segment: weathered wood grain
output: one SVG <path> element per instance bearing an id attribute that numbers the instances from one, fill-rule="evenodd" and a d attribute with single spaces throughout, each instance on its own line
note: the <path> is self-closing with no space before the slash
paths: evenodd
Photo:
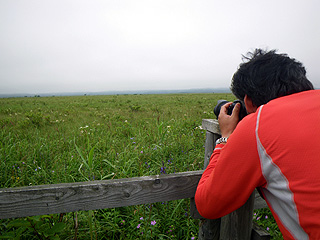
<path id="1" fill-rule="evenodd" d="M 206 130 L 207 131 L 217 134 L 220 134 L 220 129 L 219 125 L 218 120 L 214 119 L 203 119 L 202 122 L 202 128 Z"/>
<path id="2" fill-rule="evenodd" d="M 265 230 L 258 225 L 257 223 L 253 223 L 253 227 L 252 231 L 251 240 L 270 240 L 271 238 L 270 233 Z"/>
<path id="3" fill-rule="evenodd" d="M 220 238 L 220 226 L 221 220 L 220 218 L 218 219 L 205 219 L 201 220 L 199 228 L 198 239 L 205 240 L 219 240 Z"/>
<path id="4" fill-rule="evenodd" d="M 209 161 L 214 149 L 216 140 L 220 137 L 220 135 L 215 133 L 209 132 L 211 131 L 206 131 L 206 135 L 205 150 L 204 165 L 204 169 L 206 168 L 209 163 Z"/>
<path id="5" fill-rule="evenodd" d="M 217 137 L 217 135 L 211 132 L 207 131 L 206 132 L 205 150 L 204 165 L 204 169 L 206 168 L 209 163 L 209 160 L 214 148 L 214 144 Z M 199 213 L 196 208 L 194 198 L 191 198 L 190 205 L 190 213 L 193 218 L 198 219 L 203 219 L 203 218 Z"/>
<path id="6" fill-rule="evenodd" d="M 268 206 L 265 200 L 262 198 L 257 190 L 255 190 L 255 194 L 254 209 L 257 209 L 268 208 Z"/>
<path id="7" fill-rule="evenodd" d="M 253 192 L 245 204 L 241 207 L 235 211 L 225 216 L 221 219 L 220 239 L 229 240 L 238 239 L 240 240 L 251 239 L 252 229 L 253 208 L 254 204 L 255 197 L 255 193 Z"/>
<path id="8" fill-rule="evenodd" d="M 200 223 L 198 237 L 199 240 L 219 240 L 220 238 L 220 227 L 221 219 L 205 219 L 201 218 Z M 208 166 L 211 154 L 212 154 L 215 146 L 215 141 L 219 136 L 220 131 L 218 132 L 212 132 L 208 130 L 207 129 L 206 134 L 205 152 L 204 163 L 204 170 Z M 195 214 L 194 212 L 194 216 L 200 216 L 200 214 Z M 203 123 L 203 128 L 205 128 L 204 124 L 204 120 Z M 193 211 L 196 212 L 198 211 Z"/>
<path id="9" fill-rule="evenodd" d="M 150 203 L 189 198 L 194 197 L 197 185 L 203 171 L 194 171 L 172 174 L 168 174 L 122 179 L 85 182 L 44 185 L 16 188 L 0 189 L 0 219 L 39 215 L 49 214 L 70 212 L 82 210 L 89 210 L 111 208 Z"/>

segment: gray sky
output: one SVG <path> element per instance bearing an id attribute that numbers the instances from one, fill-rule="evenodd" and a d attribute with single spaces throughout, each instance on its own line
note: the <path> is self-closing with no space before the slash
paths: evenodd
<path id="1" fill-rule="evenodd" d="M 276 49 L 302 62 L 306 67 L 309 78 L 316 87 L 320 87 L 320 69 L 319 65 L 320 47 L 320 0 L 310 0 L 186 0 L 65 0 L 0 0 L 0 93 L 20 93 L 89 92 L 117 90 L 179 89 L 229 87 L 231 78 L 241 61 L 241 55 L 257 47 Z"/>

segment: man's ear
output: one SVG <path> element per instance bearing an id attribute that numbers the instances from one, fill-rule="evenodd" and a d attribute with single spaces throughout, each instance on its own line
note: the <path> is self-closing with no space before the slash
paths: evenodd
<path id="1" fill-rule="evenodd" d="M 257 108 L 253 103 L 251 99 L 251 98 L 246 95 L 245 94 L 244 101 L 247 111 L 248 114 L 256 112 Z"/>

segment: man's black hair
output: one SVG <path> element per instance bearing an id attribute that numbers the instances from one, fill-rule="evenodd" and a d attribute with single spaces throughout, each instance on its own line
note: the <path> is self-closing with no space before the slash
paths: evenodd
<path id="1" fill-rule="evenodd" d="M 233 76 L 231 86 L 231 90 L 235 96 L 241 100 L 244 100 L 245 95 L 251 98 L 254 105 L 258 107 L 261 105 L 265 104 L 271 100 L 279 97 L 295 93 L 314 89 L 313 84 L 306 78 L 306 71 L 303 65 L 299 62 L 292 58 L 290 58 L 285 54 L 277 54 L 276 50 L 266 51 L 261 49 L 257 49 L 253 52 L 249 52 L 247 56 L 243 56 L 244 62 L 240 64 L 239 68 Z"/>

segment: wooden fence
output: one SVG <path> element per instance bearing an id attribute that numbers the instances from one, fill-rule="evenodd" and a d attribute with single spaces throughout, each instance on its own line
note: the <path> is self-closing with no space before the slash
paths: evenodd
<path id="1" fill-rule="evenodd" d="M 202 218 L 197 211 L 193 199 L 197 185 L 202 175 L 203 171 L 193 171 L 171 174 L 167 174 L 121 179 L 95 181 L 32 186 L 15 188 L 4 188 L 0 189 L 0 219 L 13 218 L 39 215 L 63 213 L 84 210 L 90 210 L 120 207 L 190 198 L 191 202 L 190 210 L 193 217 L 201 219 L 198 238 L 203 239 L 270 239 L 270 236 L 256 225 L 252 226 L 253 209 L 268 207 L 255 191 L 245 205 L 232 213 L 220 219 L 210 220 Z M 206 131 L 205 156 L 204 167 L 206 167 L 213 150 L 215 141 L 219 137 L 220 130 L 216 120 L 205 119 L 203 122 L 203 127 Z"/>

